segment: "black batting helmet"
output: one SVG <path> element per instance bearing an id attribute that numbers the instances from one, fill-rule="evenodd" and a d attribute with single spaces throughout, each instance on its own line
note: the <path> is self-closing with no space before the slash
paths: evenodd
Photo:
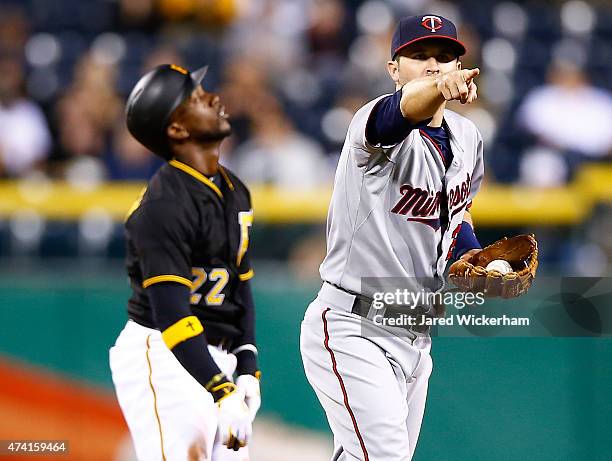
<path id="1" fill-rule="evenodd" d="M 171 64 L 157 67 L 145 75 L 138 81 L 129 95 L 126 107 L 126 116 L 128 130 L 137 140 L 154 153 L 168 159 L 172 157 L 166 131 L 171 115 L 174 111 L 193 91 L 202 81 L 207 71 L 208 66 L 203 67 L 191 73 L 182 67 Z"/>

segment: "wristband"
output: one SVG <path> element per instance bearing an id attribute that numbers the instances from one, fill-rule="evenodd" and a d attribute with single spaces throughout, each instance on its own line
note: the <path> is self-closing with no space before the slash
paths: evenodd
<path id="1" fill-rule="evenodd" d="M 472 249 L 481 249 L 482 246 L 475 235 L 472 226 L 467 222 L 463 220 L 459 233 L 457 237 L 453 254 L 454 259 L 458 259 L 466 252 Z"/>
<path id="2" fill-rule="evenodd" d="M 238 375 L 245 374 L 249 374 L 254 375 L 258 368 L 257 359 L 257 355 L 250 349 L 243 349 L 235 354 L 237 359 L 237 363 L 236 372 Z"/>
<path id="3" fill-rule="evenodd" d="M 222 372 L 212 377 L 211 380 L 204 386 L 207 391 L 211 393 L 215 402 L 218 403 L 236 390 L 236 385 L 228 380 L 226 376 Z"/>

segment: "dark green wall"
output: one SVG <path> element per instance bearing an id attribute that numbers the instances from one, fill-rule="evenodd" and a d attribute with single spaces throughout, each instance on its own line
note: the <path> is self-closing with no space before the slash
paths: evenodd
<path id="1" fill-rule="evenodd" d="M 612 340 L 577 338 L 463 338 L 434 338 L 434 372 L 431 380 L 426 414 L 416 460 L 586 460 L 612 460 L 612 439 L 608 422 L 612 409 Z M 126 320 L 124 307 L 128 289 L 121 267 L 109 269 L 72 267 L 68 262 L 48 267 L 4 269 L 0 279 L 0 353 L 49 368 L 109 389 L 111 385 L 107 364 L 107 351 Z M 300 285 L 290 279 L 261 269 L 254 282 L 258 311 L 258 336 L 263 374 L 264 413 L 279 417 L 292 424 L 327 430 L 325 418 L 304 377 L 298 349 L 300 320 L 307 304 L 316 293 L 316 285 Z"/>

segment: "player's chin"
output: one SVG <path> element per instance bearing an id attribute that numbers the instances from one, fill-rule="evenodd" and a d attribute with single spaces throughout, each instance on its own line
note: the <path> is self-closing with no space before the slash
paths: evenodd
<path id="1" fill-rule="evenodd" d="M 231 135 L 232 131 L 231 126 L 226 121 L 224 124 L 220 124 L 215 130 L 203 133 L 199 136 L 200 141 L 209 142 L 220 141 Z"/>
<path id="2" fill-rule="evenodd" d="M 231 124 L 227 118 L 221 118 L 220 120 L 219 127 L 219 131 L 225 132 L 229 133 L 227 135 L 231 134 L 232 130 Z"/>
<path id="3" fill-rule="evenodd" d="M 223 137 L 224 138 L 230 136 L 232 133 L 232 129 L 231 125 L 227 119 L 223 119 L 220 124 L 219 131 L 219 135 Z"/>

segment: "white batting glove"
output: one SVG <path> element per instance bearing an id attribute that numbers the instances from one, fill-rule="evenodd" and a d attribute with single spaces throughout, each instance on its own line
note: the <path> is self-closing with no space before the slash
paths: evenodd
<path id="1" fill-rule="evenodd" d="M 257 413 L 261 405 L 260 386 L 259 379 L 252 375 L 248 374 L 239 375 L 236 380 L 236 384 L 239 390 L 245 395 L 244 399 L 248 407 L 251 418 L 251 423 L 255 418 Z"/>
<path id="2" fill-rule="evenodd" d="M 218 411 L 218 433 L 222 443 L 230 449 L 236 450 L 247 445 L 252 433 L 251 418 L 249 410 L 244 400 L 243 392 L 235 390 L 217 401 Z"/>

